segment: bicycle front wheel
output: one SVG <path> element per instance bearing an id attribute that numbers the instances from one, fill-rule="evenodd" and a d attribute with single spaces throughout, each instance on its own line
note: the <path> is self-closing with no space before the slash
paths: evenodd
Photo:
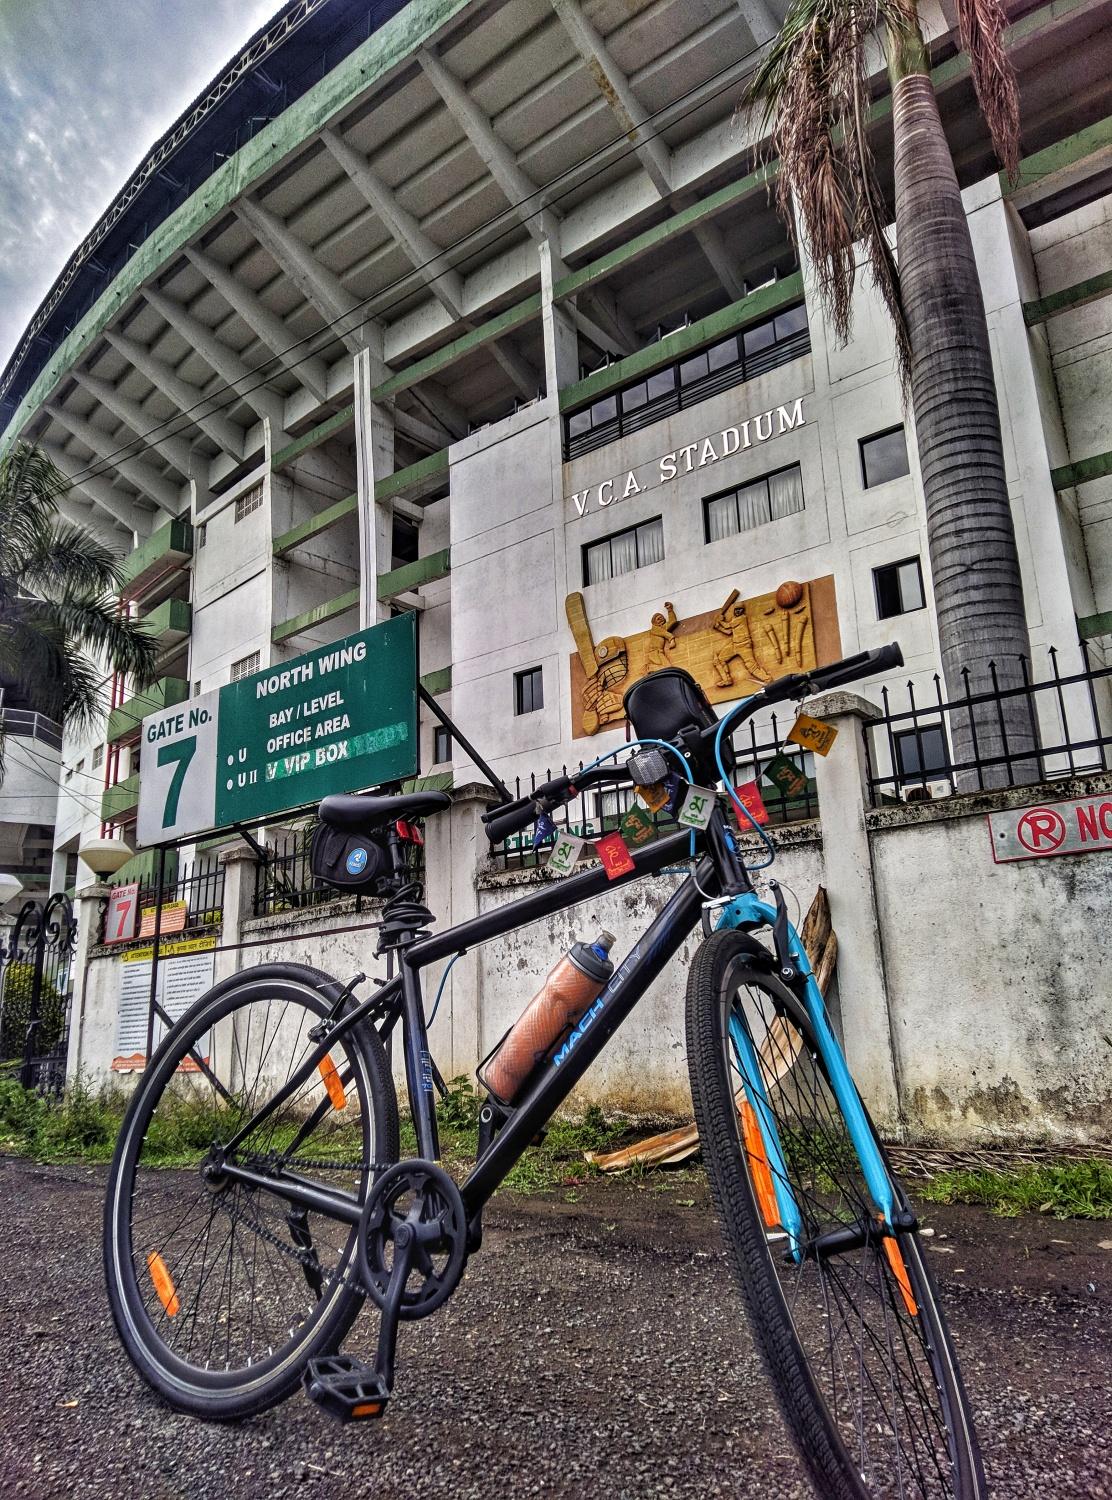
<path id="1" fill-rule="evenodd" d="M 695 1113 L 714 1201 L 753 1330 L 787 1422 L 820 1494 L 838 1500 L 978 1500 L 986 1493 L 970 1410 L 949 1335 L 917 1231 L 884 1233 L 805 1012 L 762 962 L 754 941 L 732 930 L 714 933 L 700 949 L 690 972 L 687 999 L 687 1044 Z M 893 1179 L 897 1205 L 906 1211 L 907 1199 Z"/>
<path id="2" fill-rule="evenodd" d="M 125 1350 L 143 1377 L 170 1405 L 198 1416 L 226 1420 L 259 1413 L 293 1391 L 308 1360 L 337 1348 L 363 1302 L 354 1280 L 357 1229 L 318 1213 L 296 1209 L 278 1193 L 221 1176 L 223 1160 L 265 1176 L 296 1176 L 317 1182 L 361 1205 L 380 1168 L 398 1160 L 398 1118 L 394 1086 L 381 1040 L 366 1023 L 351 1027 L 294 1093 L 229 1151 L 224 1149 L 310 1058 L 319 1044 L 312 1034 L 330 1009 L 328 976 L 299 965 L 272 965 L 245 972 L 209 991 L 176 1025 L 158 1050 L 127 1111 L 110 1172 L 104 1224 L 104 1257 L 110 1305 Z"/>

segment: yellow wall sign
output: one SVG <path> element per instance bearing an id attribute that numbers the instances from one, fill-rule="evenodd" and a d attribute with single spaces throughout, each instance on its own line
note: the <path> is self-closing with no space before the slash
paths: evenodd
<path id="1" fill-rule="evenodd" d="M 788 740 L 823 756 L 828 754 L 837 736 L 838 730 L 832 725 L 816 718 L 800 713 L 787 737 Z"/>

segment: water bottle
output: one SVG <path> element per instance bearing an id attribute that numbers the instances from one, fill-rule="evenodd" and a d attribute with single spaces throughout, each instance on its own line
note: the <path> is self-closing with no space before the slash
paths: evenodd
<path id="1" fill-rule="evenodd" d="M 576 942 L 551 970 L 540 989 L 477 1075 L 480 1082 L 501 1103 L 511 1104 L 537 1065 L 549 1055 L 558 1041 L 579 1022 L 612 975 L 614 966 L 608 955 L 615 940 L 614 935 L 603 930 L 592 945 Z"/>

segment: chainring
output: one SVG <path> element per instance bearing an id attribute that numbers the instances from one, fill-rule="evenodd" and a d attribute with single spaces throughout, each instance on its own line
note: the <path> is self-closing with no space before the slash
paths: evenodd
<path id="1" fill-rule="evenodd" d="M 359 1275 L 366 1293 L 380 1307 L 384 1307 L 393 1267 L 392 1247 L 397 1226 L 407 1222 L 415 1232 L 412 1265 L 398 1314 L 403 1320 L 416 1320 L 431 1314 L 447 1300 L 463 1275 L 468 1253 L 467 1215 L 458 1187 L 442 1166 L 425 1160 L 412 1158 L 389 1167 L 372 1186 L 360 1220 L 357 1249 Z"/>

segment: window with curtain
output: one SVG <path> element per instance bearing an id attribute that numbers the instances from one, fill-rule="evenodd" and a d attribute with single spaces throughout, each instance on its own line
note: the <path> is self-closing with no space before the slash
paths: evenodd
<path id="1" fill-rule="evenodd" d="M 609 579 L 662 560 L 664 556 L 662 519 L 658 517 L 584 546 L 584 582 L 589 585 Z"/>
<path id="2" fill-rule="evenodd" d="M 796 464 L 756 479 L 734 489 L 704 500 L 705 541 L 711 543 L 805 510 L 805 502 L 800 466 Z"/>

